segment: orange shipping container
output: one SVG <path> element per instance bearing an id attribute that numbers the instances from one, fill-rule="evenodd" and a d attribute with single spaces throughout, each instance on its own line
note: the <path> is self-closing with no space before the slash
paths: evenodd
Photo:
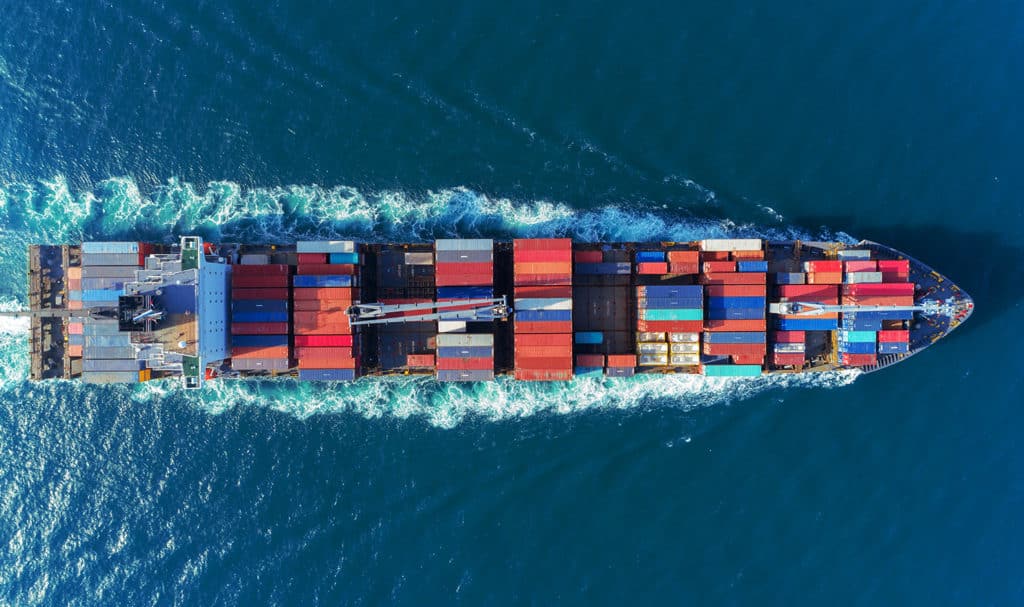
<path id="1" fill-rule="evenodd" d="M 668 264 L 668 268 L 669 274 L 679 274 L 686 275 L 699 273 L 699 263 L 695 262 L 691 263 L 679 263 L 673 262 Z"/>
<path id="2" fill-rule="evenodd" d="M 522 358 L 555 357 L 563 357 L 572 355 L 572 348 L 571 344 L 567 346 L 563 345 L 533 345 L 525 346 L 517 344 L 514 355 L 517 361 Z"/>
<path id="3" fill-rule="evenodd" d="M 329 358 L 299 358 L 298 363 L 298 369 L 355 369 L 357 361 L 353 358 L 337 357 Z"/>
<path id="4" fill-rule="evenodd" d="M 68 333 L 72 335 L 80 335 L 84 333 L 84 324 L 81 322 L 73 322 L 68 324 Z"/>
<path id="5" fill-rule="evenodd" d="M 636 264 L 636 273 L 643 275 L 653 275 L 668 274 L 668 264 L 664 262 L 641 262 Z"/>
<path id="6" fill-rule="evenodd" d="M 704 329 L 711 332 L 722 331 L 728 332 L 739 331 L 766 331 L 766 319 L 752 319 L 748 320 L 738 319 L 713 320 L 709 319 L 704 321 Z"/>
<path id="7" fill-rule="evenodd" d="M 758 272 L 745 272 L 743 273 L 716 273 L 704 274 L 700 276 L 699 280 L 702 284 L 713 285 L 740 284 L 765 284 L 767 274 Z"/>
<path id="8" fill-rule="evenodd" d="M 570 272 L 565 274 L 522 274 L 514 276 L 514 283 L 517 288 L 526 285 L 572 285 L 572 276 Z"/>
<path id="9" fill-rule="evenodd" d="M 571 334 L 572 330 L 572 321 L 524 321 L 514 320 L 514 330 L 516 334 L 527 333 L 549 334 L 550 333 L 562 333 Z"/>
<path id="10" fill-rule="evenodd" d="M 516 358 L 515 365 L 517 369 L 571 369 L 573 365 L 572 354 L 562 356 L 538 356 L 532 357 L 524 356 Z"/>
<path id="11" fill-rule="evenodd" d="M 79 358 L 83 356 L 83 347 L 80 343 L 75 345 L 69 345 L 67 349 L 69 356 Z"/>
<path id="12" fill-rule="evenodd" d="M 407 366 L 412 367 L 424 367 L 433 368 L 435 365 L 435 356 L 432 354 L 409 354 L 407 357 Z"/>
<path id="13" fill-rule="evenodd" d="M 522 369 L 518 369 L 514 371 L 514 379 L 524 381 L 567 381 L 572 379 L 572 369 L 556 370 L 544 370 Z"/>
<path id="14" fill-rule="evenodd" d="M 700 261 L 725 261 L 729 260 L 729 252 L 725 251 L 700 251 Z"/>
<path id="15" fill-rule="evenodd" d="M 764 250 L 758 250 L 756 251 L 735 251 L 731 252 L 731 258 L 734 260 L 764 260 Z"/>
<path id="16" fill-rule="evenodd" d="M 641 332 L 699 332 L 703 325 L 703 321 L 699 320 L 687 321 L 662 321 L 640 320 L 637 323 L 637 330 Z"/>
<path id="17" fill-rule="evenodd" d="M 630 367 L 636 367 L 636 354 L 609 354 L 607 357 L 607 367 L 613 368 Z"/>
<path id="18" fill-rule="evenodd" d="M 319 288 L 297 288 L 293 289 L 293 296 L 294 300 L 331 300 L 346 301 L 350 302 L 359 295 L 359 290 L 346 287 L 321 287 Z"/>
<path id="19" fill-rule="evenodd" d="M 72 266 L 67 268 L 66 272 L 69 279 L 82 279 L 82 268 L 79 266 Z"/>
<path id="20" fill-rule="evenodd" d="M 556 261 L 552 262 L 515 262 L 513 265 L 513 271 L 516 276 L 522 275 L 545 274 L 571 274 L 572 270 L 572 262 Z"/>
<path id="21" fill-rule="evenodd" d="M 294 311 L 346 311 L 353 303 L 348 300 L 295 300 L 293 306 Z"/>
<path id="22" fill-rule="evenodd" d="M 288 346 L 250 346 L 240 347 L 236 346 L 231 349 L 231 357 L 235 359 L 250 359 L 273 358 L 277 359 L 289 357 Z"/>
<path id="23" fill-rule="evenodd" d="M 692 263 L 697 264 L 700 260 L 700 255 L 699 251 L 667 251 L 667 260 L 671 263 Z"/>
<path id="24" fill-rule="evenodd" d="M 729 273 L 736 272 L 736 263 L 733 261 L 705 261 L 702 265 L 702 270 L 705 274 L 720 273 Z"/>
<path id="25" fill-rule="evenodd" d="M 843 276 L 842 272 L 810 272 L 806 274 L 807 284 L 842 284 L 843 280 Z"/>
<path id="26" fill-rule="evenodd" d="M 516 349 L 521 348 L 539 346 L 556 346 L 569 347 L 571 352 L 573 341 L 573 334 L 567 333 L 551 333 L 547 334 L 541 333 L 517 333 L 514 338 L 514 342 Z"/>
<path id="27" fill-rule="evenodd" d="M 335 347 L 313 346 L 295 347 L 295 358 L 301 359 L 304 358 L 319 358 L 323 359 L 340 358 L 352 358 L 352 347 Z"/>

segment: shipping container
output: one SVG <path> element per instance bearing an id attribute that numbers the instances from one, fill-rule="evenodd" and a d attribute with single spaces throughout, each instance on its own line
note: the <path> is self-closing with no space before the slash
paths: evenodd
<path id="1" fill-rule="evenodd" d="M 730 252 L 730 258 L 739 261 L 755 261 L 764 260 L 764 250 L 758 250 L 756 251 L 734 251 Z"/>
<path id="2" fill-rule="evenodd" d="M 844 271 L 848 273 L 872 272 L 877 272 L 877 263 L 873 260 L 852 260 L 843 262 Z"/>
<path id="3" fill-rule="evenodd" d="M 520 310 L 515 312 L 515 318 L 517 322 L 558 322 L 571 321 L 572 317 L 572 310 Z"/>
<path id="4" fill-rule="evenodd" d="M 286 312 L 289 308 L 287 299 L 269 299 L 263 300 L 249 299 L 232 301 L 232 312 Z"/>
<path id="5" fill-rule="evenodd" d="M 91 242 L 82 242 L 80 251 L 84 254 L 133 254 L 137 255 L 139 252 L 139 242 L 111 241 L 93 241 Z"/>
<path id="6" fill-rule="evenodd" d="M 805 361 L 805 354 L 801 352 L 797 353 L 773 352 L 771 356 L 771 363 L 776 366 L 790 366 L 801 367 Z"/>
<path id="7" fill-rule="evenodd" d="M 517 298 L 571 298 L 573 294 L 571 285 L 530 286 L 519 286 L 517 285 L 514 290 L 514 296 Z"/>
<path id="8" fill-rule="evenodd" d="M 247 300 L 288 300 L 288 288 L 238 288 L 231 291 L 231 298 L 234 301 Z"/>
<path id="9" fill-rule="evenodd" d="M 555 261 L 525 262 L 515 261 L 513 264 L 513 273 L 517 276 L 521 275 L 548 274 L 568 274 L 572 272 L 573 264 L 567 261 Z"/>
<path id="10" fill-rule="evenodd" d="M 435 276 L 435 286 L 442 287 L 469 286 L 483 286 L 493 284 L 493 274 L 489 273 L 481 274 L 464 274 L 448 272 Z M 469 266 L 474 264 L 465 264 Z"/>
<path id="11" fill-rule="evenodd" d="M 599 378 L 604 376 L 603 367 L 580 367 L 578 366 L 574 368 L 573 374 L 577 378 L 585 379 L 588 378 Z"/>
<path id="12" fill-rule="evenodd" d="M 513 239 L 513 251 L 538 250 L 563 250 L 567 249 L 571 250 L 572 244 L 572 240 L 568 238 L 533 238 L 529 239 Z"/>
<path id="13" fill-rule="evenodd" d="M 766 311 L 763 306 L 758 308 L 712 308 L 707 310 L 706 317 L 709 320 L 757 320 L 766 318 Z"/>
<path id="14" fill-rule="evenodd" d="M 437 349 L 437 358 L 494 358 L 494 350 L 493 346 L 439 346 Z"/>
<path id="15" fill-rule="evenodd" d="M 649 285 L 647 286 L 636 286 L 636 292 L 637 298 L 664 298 L 669 299 L 682 298 L 686 299 L 695 298 L 702 298 L 704 289 L 701 285 Z"/>
<path id="16" fill-rule="evenodd" d="M 706 273 L 701 275 L 699 280 L 702 284 L 709 285 L 751 284 L 765 284 L 767 275 L 763 273 Z"/>
<path id="17" fill-rule="evenodd" d="M 356 285 L 356 277 L 349 275 L 296 275 L 292 277 L 293 286 L 298 287 L 351 287 Z"/>
<path id="18" fill-rule="evenodd" d="M 554 322 L 550 321 L 534 322 L 525 322 L 518 318 L 514 319 L 514 331 L 517 333 L 563 333 L 571 335 L 572 329 L 572 321 L 564 321 Z"/>
<path id="19" fill-rule="evenodd" d="M 694 366 L 700 364 L 700 354 L 671 354 L 669 360 L 669 364 L 673 366 Z"/>
<path id="20" fill-rule="evenodd" d="M 139 255 L 130 253 L 119 254 L 109 253 L 82 253 L 82 266 L 139 266 Z"/>
<path id="21" fill-rule="evenodd" d="M 532 356 L 523 355 L 515 357 L 515 368 L 520 369 L 572 369 L 572 352 L 564 355 Z"/>
<path id="22" fill-rule="evenodd" d="M 231 317 L 232 323 L 287 323 L 289 316 L 288 311 L 278 312 L 255 312 L 232 312 Z"/>
<path id="23" fill-rule="evenodd" d="M 301 275 L 355 275 L 357 271 L 357 267 L 352 264 L 306 264 L 300 265 L 296 268 L 296 274 Z"/>
<path id="24" fill-rule="evenodd" d="M 465 333 L 467 329 L 467 323 L 464 321 L 451 321 L 439 320 L 437 323 L 437 333 Z"/>
<path id="25" fill-rule="evenodd" d="M 806 350 L 806 344 L 802 342 L 798 343 L 777 343 L 773 344 L 772 349 L 773 352 L 789 353 L 804 353 Z"/>
<path id="26" fill-rule="evenodd" d="M 82 357 L 83 353 L 83 346 L 80 344 L 69 344 L 67 351 L 69 356 L 74 358 L 78 358 Z"/>
<path id="27" fill-rule="evenodd" d="M 837 285 L 843 283 L 843 276 L 842 272 L 811 272 L 806 274 L 806 280 L 807 284 L 824 285 L 836 284 Z"/>
<path id="28" fill-rule="evenodd" d="M 700 259 L 700 251 L 680 250 L 667 251 L 667 260 L 671 263 L 686 263 L 688 264 L 699 263 Z"/>
<path id="29" fill-rule="evenodd" d="M 333 312 L 346 311 L 351 307 L 353 302 L 349 300 L 307 300 L 295 299 L 293 306 L 294 311 L 316 311 Z"/>
<path id="30" fill-rule="evenodd" d="M 557 285 L 572 285 L 572 274 L 571 273 L 547 274 L 518 274 L 514 276 L 514 283 L 517 290 L 522 286 Z"/>
<path id="31" fill-rule="evenodd" d="M 878 342 L 877 354 L 882 354 L 909 353 L 909 344 L 905 342 Z"/>
<path id="32" fill-rule="evenodd" d="M 489 251 L 493 250 L 494 244 L 492 239 L 436 239 L 434 245 L 435 251 Z"/>
<path id="33" fill-rule="evenodd" d="M 639 319 L 645 321 L 696 321 L 701 320 L 704 316 L 703 310 L 699 309 L 654 309 L 647 308 L 636 311 Z"/>
<path id="34" fill-rule="evenodd" d="M 404 261 L 405 265 L 426 266 L 430 266 L 434 264 L 434 253 L 427 251 L 429 252 L 406 252 L 404 255 Z"/>
<path id="35" fill-rule="evenodd" d="M 436 363 L 438 370 L 491 370 L 495 367 L 493 357 L 450 358 L 438 357 Z"/>
<path id="36" fill-rule="evenodd" d="M 633 377 L 635 374 L 635 370 L 632 365 L 629 367 L 606 367 L 605 372 L 606 376 L 611 377 Z"/>
<path id="37" fill-rule="evenodd" d="M 133 346 L 99 347 L 93 346 L 85 348 L 83 344 L 80 351 L 89 358 L 100 359 L 137 359 L 137 348 Z M 84 344 L 84 336 L 78 336 Z"/>
<path id="38" fill-rule="evenodd" d="M 708 309 L 743 308 L 760 308 L 764 309 L 767 305 L 767 301 L 765 297 L 744 296 L 737 296 L 721 297 L 708 295 L 707 304 Z"/>
<path id="39" fill-rule="evenodd" d="M 231 341 L 232 347 L 244 347 L 248 346 L 255 347 L 287 346 L 289 340 L 288 335 L 246 335 L 242 336 L 232 336 Z"/>
<path id="40" fill-rule="evenodd" d="M 699 353 L 700 347 L 698 343 L 670 343 L 669 352 L 673 354 L 694 353 Z"/>
<path id="41" fill-rule="evenodd" d="M 406 363 L 408 367 L 435 368 L 435 356 L 432 354 L 408 354 L 406 359 Z"/>
<path id="42" fill-rule="evenodd" d="M 705 343 L 724 344 L 764 344 L 766 340 L 766 332 L 705 332 L 703 339 Z"/>
<path id="43" fill-rule="evenodd" d="M 360 257 L 358 253 L 354 252 L 333 252 L 328 254 L 328 263 L 335 265 L 359 265 L 360 261 Z"/>
<path id="44" fill-rule="evenodd" d="M 669 352 L 669 344 L 666 342 L 637 342 L 637 350 L 638 354 L 661 354 Z"/>
<path id="45" fill-rule="evenodd" d="M 841 261 L 833 260 L 814 260 L 812 261 L 807 261 L 803 263 L 803 270 L 807 273 L 841 273 L 843 270 Z"/>
<path id="46" fill-rule="evenodd" d="M 867 342 L 874 343 L 877 338 L 877 333 L 870 331 L 856 331 L 842 330 L 838 336 L 841 341 L 854 342 Z"/>
<path id="47" fill-rule="evenodd" d="M 803 331 L 774 331 L 771 337 L 772 341 L 776 343 L 804 343 L 806 340 L 806 333 Z"/>
<path id="48" fill-rule="evenodd" d="M 68 268 L 69 277 L 82 279 L 89 278 L 117 278 L 134 279 L 139 268 L 136 264 L 127 266 L 97 266 L 75 267 Z M 77 276 L 71 276 L 71 270 L 77 270 Z"/>
<path id="49" fill-rule="evenodd" d="M 288 275 L 283 274 L 255 275 L 241 275 L 232 273 L 231 280 L 232 289 L 243 288 L 284 288 L 288 287 Z"/>
<path id="50" fill-rule="evenodd" d="M 589 344 L 591 345 L 603 343 L 604 339 L 603 332 L 597 331 L 584 331 L 574 333 L 574 341 L 578 344 Z"/>
<path id="51" fill-rule="evenodd" d="M 736 262 L 738 272 L 768 272 L 768 263 L 765 261 L 759 261 L 745 260 Z"/>
<path id="52" fill-rule="evenodd" d="M 845 275 L 844 282 L 851 284 L 858 284 L 879 283 L 883 282 L 883 276 L 881 272 L 849 272 Z"/>
<path id="53" fill-rule="evenodd" d="M 767 286 L 762 284 L 756 285 L 709 285 L 704 287 L 709 298 L 714 297 L 755 297 L 763 299 L 766 297 Z"/>
<path id="54" fill-rule="evenodd" d="M 438 370 L 436 374 L 436 380 L 446 382 L 465 382 L 491 381 L 495 378 L 493 370 Z"/>
<path id="55" fill-rule="evenodd" d="M 514 356 L 517 362 L 524 358 L 555 357 L 560 358 L 571 357 L 572 353 L 572 349 L 571 345 L 566 346 L 556 345 L 534 345 L 532 346 L 516 346 Z"/>
<path id="56" fill-rule="evenodd" d="M 567 348 L 570 352 L 573 342 L 573 335 L 569 333 L 527 333 L 525 334 L 516 334 L 514 338 L 514 345 L 517 350 L 523 348 L 543 346 L 557 346 Z"/>
<path id="57" fill-rule="evenodd" d="M 630 263 L 626 262 L 604 262 L 600 263 L 578 263 L 574 264 L 574 272 L 579 275 L 629 275 L 632 271 L 632 267 Z"/>
<path id="58" fill-rule="evenodd" d="M 763 343 L 710 343 L 706 341 L 702 343 L 702 352 L 707 355 L 750 355 L 765 356 L 767 352 L 767 345 Z"/>
<path id="59" fill-rule="evenodd" d="M 352 335 L 296 335 L 294 338 L 294 343 L 296 347 L 352 347 L 354 343 L 354 339 Z"/>
<path id="60" fill-rule="evenodd" d="M 355 369 L 299 369 L 297 378 L 301 381 L 353 381 L 356 377 Z"/>
<path id="61" fill-rule="evenodd" d="M 572 379 L 572 369 L 556 370 L 515 369 L 514 374 L 514 379 L 524 381 L 568 381 Z"/>
<path id="62" fill-rule="evenodd" d="M 722 251 L 726 252 L 733 251 L 757 251 L 762 250 L 763 241 L 759 239 L 706 239 L 701 241 L 700 246 L 703 251 Z"/>
<path id="63" fill-rule="evenodd" d="M 699 254 L 699 258 L 701 263 L 705 261 L 729 261 L 731 258 L 729 251 L 701 251 Z"/>
<path id="64" fill-rule="evenodd" d="M 641 342 L 652 342 L 667 341 L 667 332 L 638 332 L 636 335 L 636 341 Z"/>
<path id="65" fill-rule="evenodd" d="M 322 301 L 339 301 L 350 302 L 358 298 L 359 294 L 359 290 L 345 287 L 322 287 L 320 288 L 297 288 L 293 290 L 293 299 L 297 301 L 299 300 Z"/>
<path id="66" fill-rule="evenodd" d="M 577 367 L 594 368 L 602 369 L 605 365 L 605 356 L 602 354 L 576 354 L 576 363 Z"/>
<path id="67" fill-rule="evenodd" d="M 637 298 L 637 308 L 668 309 L 699 309 L 703 307 L 703 299 L 698 297 L 693 298 Z"/>
<path id="68" fill-rule="evenodd" d="M 92 384 L 133 383 L 138 383 L 139 378 L 138 371 L 83 371 L 81 378 L 83 383 Z"/>
<path id="69" fill-rule="evenodd" d="M 490 250 L 468 250 L 466 251 L 437 251 L 436 258 L 437 263 L 493 263 L 493 252 Z"/>
<path id="70" fill-rule="evenodd" d="M 762 366 L 758 365 L 719 364 L 713 365 L 704 365 L 703 370 L 704 376 L 715 377 L 759 377 L 762 373 Z"/>
<path id="71" fill-rule="evenodd" d="M 636 366 L 636 354 L 608 354 L 606 363 L 607 367 L 614 368 L 624 367 L 631 368 Z"/>
<path id="72" fill-rule="evenodd" d="M 694 343 L 699 342 L 700 334 L 696 332 L 672 332 L 667 335 L 669 343 Z"/>
<path id="73" fill-rule="evenodd" d="M 819 303 L 838 303 L 838 288 L 833 285 L 779 285 L 777 289 L 779 296 L 787 299 L 791 301 L 799 301 Z"/>
<path id="74" fill-rule="evenodd" d="M 877 354 L 865 354 L 841 353 L 839 357 L 840 363 L 847 366 L 872 366 L 877 364 Z"/>
<path id="75" fill-rule="evenodd" d="M 243 254 L 240 258 L 240 265 L 267 265 L 270 261 L 270 256 L 266 254 Z"/>
<path id="76" fill-rule="evenodd" d="M 787 318 L 777 319 L 777 328 L 781 330 L 792 331 L 826 331 L 838 329 L 838 319 L 819 319 L 803 318 L 799 319 Z"/>
<path id="77" fill-rule="evenodd" d="M 256 335 L 287 334 L 289 331 L 289 327 L 287 322 L 232 322 L 231 327 L 231 335 Z"/>
<path id="78" fill-rule="evenodd" d="M 349 318 L 345 312 L 304 312 L 295 311 L 293 315 L 293 326 L 296 334 L 330 335 L 335 334 L 350 334 L 351 330 Z"/>
<path id="79" fill-rule="evenodd" d="M 840 260 L 850 260 L 854 259 L 861 260 L 866 260 L 871 258 L 871 250 L 850 249 L 838 250 L 837 255 Z"/>
<path id="80" fill-rule="evenodd" d="M 233 345 L 231 352 L 231 357 L 233 360 L 252 359 L 284 359 L 289 357 L 289 350 L 287 345 L 267 346 L 245 346 Z"/>
<path id="81" fill-rule="evenodd" d="M 731 261 L 706 261 L 702 263 L 702 272 L 706 274 L 713 273 L 729 273 L 736 272 L 737 262 Z"/>
<path id="82" fill-rule="evenodd" d="M 69 281 L 68 288 L 72 290 L 76 289 L 81 290 L 112 290 L 123 291 L 124 283 L 134 281 L 134 278 L 87 278 L 76 281 Z"/>
<path id="83" fill-rule="evenodd" d="M 326 264 L 328 261 L 328 254 L 324 253 L 297 253 L 297 261 L 299 265 L 310 264 Z"/>
<path id="84" fill-rule="evenodd" d="M 540 263 L 553 262 L 571 263 L 573 259 L 572 252 L 566 249 L 566 250 L 545 251 L 533 250 L 516 251 L 514 254 L 514 263 L 529 263 L 536 262 Z"/>
<path id="85" fill-rule="evenodd" d="M 491 334 L 448 334 L 444 335 L 438 335 L 436 339 L 436 343 L 438 347 L 446 347 L 451 346 L 455 347 L 470 346 L 494 346 L 494 336 Z"/>
<path id="86" fill-rule="evenodd" d="M 83 361 L 83 371 L 102 371 L 106 372 L 113 371 L 132 371 L 137 373 L 142 367 L 142 361 L 131 359 L 105 359 L 85 358 Z"/>
<path id="87" fill-rule="evenodd" d="M 662 251 L 637 251 L 635 254 L 635 263 L 656 262 L 666 262 L 666 254 Z"/>
<path id="88" fill-rule="evenodd" d="M 671 321 L 637 320 L 637 330 L 640 332 L 696 332 L 702 329 L 704 321 L 697 320 Z"/>
<path id="89" fill-rule="evenodd" d="M 669 362 L 668 354 L 640 354 L 637 358 L 637 362 L 638 366 L 668 366 Z"/>
<path id="90" fill-rule="evenodd" d="M 328 357 L 313 357 L 299 358 L 297 362 L 298 369 L 356 369 L 358 366 L 358 362 L 354 357 L 333 356 Z"/>
<path id="91" fill-rule="evenodd" d="M 283 264 L 273 264 L 256 266 L 250 265 L 230 265 L 233 277 L 246 276 L 286 275 L 290 273 L 290 266 Z"/>
<path id="92" fill-rule="evenodd" d="M 299 253 L 351 253 L 355 252 L 355 241 L 297 241 L 295 250 Z"/>
<path id="93" fill-rule="evenodd" d="M 909 274 L 910 266 L 909 260 L 903 259 L 901 260 L 878 260 L 877 263 L 878 270 L 883 272 L 902 273 Z"/>
<path id="94" fill-rule="evenodd" d="M 875 341 L 869 342 L 850 342 L 840 343 L 839 348 L 841 352 L 856 354 L 868 354 L 875 353 L 877 350 Z"/>
<path id="95" fill-rule="evenodd" d="M 843 285 L 843 294 L 848 295 L 867 296 L 871 295 L 878 296 L 913 296 L 916 286 L 912 283 L 884 283 L 882 284 L 865 284 Z"/>
<path id="96" fill-rule="evenodd" d="M 843 300 L 844 305 L 871 306 L 914 306 L 914 296 L 856 296 L 844 295 Z"/>
<path id="97" fill-rule="evenodd" d="M 905 330 L 886 330 L 878 332 L 878 342 L 895 343 L 893 342 L 901 343 L 905 343 L 909 342 L 909 331 Z"/>
<path id="98" fill-rule="evenodd" d="M 247 371 L 275 371 L 279 372 L 286 371 L 291 368 L 291 361 L 286 358 L 262 358 L 258 359 L 233 359 L 231 362 L 231 367 L 236 370 Z"/>
<path id="99" fill-rule="evenodd" d="M 805 284 L 805 273 L 795 273 L 781 272 L 775 274 L 776 283 L 786 285 Z"/>
<path id="100" fill-rule="evenodd" d="M 603 260 L 603 252 L 599 250 L 590 250 L 586 251 L 574 251 L 574 262 L 582 264 L 601 263 Z"/>
<path id="101" fill-rule="evenodd" d="M 334 358 L 349 358 L 353 357 L 353 349 L 349 347 L 315 346 L 297 346 L 294 350 L 294 357 L 299 359 L 306 358 L 317 358 L 327 360 Z"/>
<path id="102" fill-rule="evenodd" d="M 437 299 L 490 299 L 494 298 L 494 291 L 492 286 L 443 286 L 437 288 Z"/>
<path id="103" fill-rule="evenodd" d="M 519 312 L 530 310 L 556 310 L 571 311 L 573 307 L 572 299 L 564 298 L 560 299 L 554 298 L 518 298 L 514 300 L 514 308 Z M 569 318 L 559 318 L 556 320 L 566 320 Z M 532 319 L 523 319 L 527 321 Z"/>

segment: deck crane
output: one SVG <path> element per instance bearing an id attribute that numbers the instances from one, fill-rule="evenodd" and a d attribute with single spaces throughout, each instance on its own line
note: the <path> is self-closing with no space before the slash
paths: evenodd
<path id="1" fill-rule="evenodd" d="M 775 314 L 799 315 L 810 317 L 832 313 L 888 312 L 897 311 L 904 311 L 921 312 L 927 315 L 943 315 L 953 318 L 958 316 L 973 307 L 973 303 L 952 299 L 947 300 L 925 300 L 916 305 L 905 306 L 853 305 L 835 305 L 806 302 L 773 302 L 769 304 L 769 312 Z"/>
<path id="2" fill-rule="evenodd" d="M 467 299 L 451 302 L 429 302 L 410 304 L 356 303 L 349 309 L 350 325 L 355 326 L 362 325 L 419 322 L 432 320 L 451 321 L 489 321 L 507 318 L 513 311 L 507 304 L 506 297 L 496 298 Z M 392 316 L 388 315 L 421 310 L 425 313 L 412 315 Z M 446 308 L 464 307 L 469 305 L 476 306 L 470 309 L 445 311 Z"/>

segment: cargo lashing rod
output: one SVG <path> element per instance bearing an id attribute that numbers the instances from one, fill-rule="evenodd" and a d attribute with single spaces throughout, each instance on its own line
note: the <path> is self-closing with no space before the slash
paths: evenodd
<path id="1" fill-rule="evenodd" d="M 512 311 L 503 295 L 501 298 L 487 299 L 468 299 L 451 302 L 427 302 L 412 304 L 395 304 L 367 303 L 355 304 L 349 309 L 350 323 L 353 326 L 375 324 L 385 324 L 428 321 L 436 319 L 458 321 L 487 321 L 506 318 Z M 472 309 L 465 310 L 430 312 L 431 310 L 466 306 L 475 305 Z M 386 315 L 423 309 L 423 314 L 390 317 Z"/>

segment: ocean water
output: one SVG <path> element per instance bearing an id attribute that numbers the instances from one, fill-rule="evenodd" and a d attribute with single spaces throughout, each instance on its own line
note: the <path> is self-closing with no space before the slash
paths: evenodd
<path id="1" fill-rule="evenodd" d="M 170 240 L 187 232 L 222 241 L 271 242 L 318 236 L 380 241 L 454 236 L 571 236 L 577 239 L 682 239 L 727 235 L 878 240 L 907 251 L 945 273 L 975 297 L 978 310 L 969 323 L 934 348 L 880 374 L 766 380 L 665 379 L 581 380 L 565 385 L 440 386 L 429 381 L 398 379 L 324 388 L 291 382 L 225 382 L 194 395 L 160 382 L 137 387 L 88 387 L 68 382 L 28 383 L 24 321 L 0 320 L 0 605 L 435 605 L 670 604 L 1009 605 L 1024 602 L 1024 458 L 1019 439 L 1024 391 L 1020 361 L 1024 267 L 1022 189 L 1024 6 L 1012 2 L 662 3 L 323 3 L 15 2 L 0 2 L 0 308 L 24 304 L 25 244 L 90 239 Z"/>

